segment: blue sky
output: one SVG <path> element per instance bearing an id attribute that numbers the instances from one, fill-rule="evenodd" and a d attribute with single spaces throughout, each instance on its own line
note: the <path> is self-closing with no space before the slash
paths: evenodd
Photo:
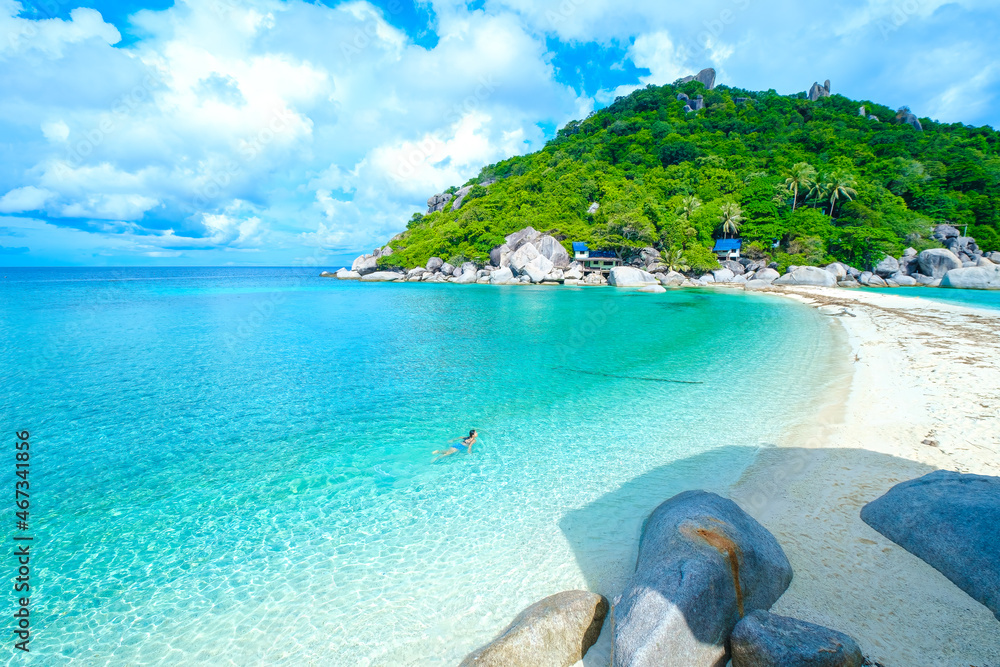
<path id="1" fill-rule="evenodd" d="M 829 77 L 835 92 L 896 107 L 908 104 L 919 117 L 997 127 L 1000 120 L 1000 66 L 995 57 L 1000 28 L 1000 7 L 995 0 L 848 0 L 815 6 L 789 0 L 707 0 L 697 3 L 668 0 L 477 0 L 473 2 L 221 0 L 177 1 L 0 0 L 0 265 L 295 265 L 308 260 L 332 266 L 385 243 L 431 195 L 474 176 L 484 164 L 540 148 L 557 127 L 647 83 L 661 84 L 712 65 L 721 84 L 792 94 Z"/>

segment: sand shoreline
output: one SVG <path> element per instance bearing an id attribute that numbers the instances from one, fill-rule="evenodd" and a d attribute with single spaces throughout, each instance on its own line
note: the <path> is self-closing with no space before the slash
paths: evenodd
<path id="1" fill-rule="evenodd" d="M 869 291 L 797 287 L 773 292 L 820 308 L 843 324 L 852 372 L 842 384 L 836 378 L 818 414 L 791 431 L 776 448 L 764 450 L 730 491 L 730 496 L 775 534 L 792 563 L 796 578 L 772 611 L 833 627 L 855 637 L 868 657 L 885 665 L 946 665 L 984 667 L 1000 665 L 1000 626 L 992 613 L 928 565 L 861 522 L 859 509 L 897 483 L 939 469 L 1000 476 L 1000 312 Z"/>

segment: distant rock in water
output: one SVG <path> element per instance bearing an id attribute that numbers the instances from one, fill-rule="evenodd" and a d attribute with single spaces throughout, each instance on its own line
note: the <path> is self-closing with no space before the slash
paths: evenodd
<path id="1" fill-rule="evenodd" d="M 1000 477 L 978 475 L 939 470 L 922 477 L 897 484 L 884 495 L 862 507 L 860 517 L 871 527 L 938 570 L 973 598 L 985 605 L 1000 621 L 1000 551 L 997 547 L 1000 522 Z"/>
<path id="2" fill-rule="evenodd" d="M 830 80 L 826 80 L 822 86 L 818 82 L 814 83 L 809 92 L 809 99 L 814 102 L 823 97 L 829 97 L 831 93 L 831 84 Z"/>
<path id="3" fill-rule="evenodd" d="M 922 126 L 918 118 L 911 112 L 909 108 L 904 106 L 899 109 L 896 116 L 896 120 L 899 122 L 905 123 L 919 131 L 923 130 Z"/>
<path id="4" fill-rule="evenodd" d="M 714 88 L 716 77 L 716 70 L 713 68 L 705 68 L 696 74 L 684 77 L 676 81 L 674 85 L 679 85 L 693 81 L 698 81 L 702 83 L 708 91 Z"/>

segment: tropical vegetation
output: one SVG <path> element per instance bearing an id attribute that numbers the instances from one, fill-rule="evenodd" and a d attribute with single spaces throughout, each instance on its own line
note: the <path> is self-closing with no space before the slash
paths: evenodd
<path id="1" fill-rule="evenodd" d="M 422 265 L 430 256 L 466 258 L 485 263 L 491 248 L 504 242 L 504 236 L 529 225 L 569 243 L 577 240 L 625 255 L 648 245 L 658 248 L 669 265 L 701 271 L 716 265 L 710 249 L 716 238 L 741 236 L 746 256 L 791 264 L 820 264 L 836 260 L 868 266 L 911 245 L 919 250 L 940 245 L 928 237 L 934 225 L 946 222 L 961 227 L 986 250 L 1000 250 L 1000 131 L 921 119 L 922 131 L 896 119 L 896 113 L 883 105 L 834 95 L 811 103 L 803 93 L 789 96 L 724 87 L 706 91 L 698 81 L 679 85 L 647 86 L 580 120 L 567 123 L 542 150 L 489 165 L 463 185 L 475 185 L 457 209 L 414 215 L 404 232 L 390 241 L 395 253 L 382 262 L 402 266 Z M 706 109 L 686 114 L 677 94 L 704 95 Z M 596 212 L 587 213 L 593 203 L 600 204 Z"/>

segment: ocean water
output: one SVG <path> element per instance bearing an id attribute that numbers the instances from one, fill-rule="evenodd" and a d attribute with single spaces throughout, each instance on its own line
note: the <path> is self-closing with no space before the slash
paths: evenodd
<path id="1" fill-rule="evenodd" d="M 973 307 L 983 308 L 1000 309 L 1000 290 L 981 290 L 923 287 L 907 287 L 905 288 L 878 288 L 874 291 L 904 296 L 919 297 Z"/>
<path id="2" fill-rule="evenodd" d="M 657 504 L 685 488 L 723 489 L 794 421 L 807 417 L 831 382 L 840 348 L 833 320 L 788 300 L 739 292 L 683 290 L 654 296 L 609 289 L 354 283 L 318 278 L 311 269 L 5 269 L 0 289 L 0 414 L 11 441 L 15 430 L 31 432 L 32 650 L 28 656 L 6 654 L 7 664 L 454 665 L 469 651 L 489 640 L 528 604 L 563 589 L 586 588 L 614 596 L 633 567 L 641 522 Z M 481 433 L 475 451 L 433 463 L 431 452 L 474 427 Z M 13 534 L 12 506 L 0 534 L 9 546 Z M 13 456 L 2 476 L 13 486 Z M 2 602 L 13 613 L 13 595 Z"/>

